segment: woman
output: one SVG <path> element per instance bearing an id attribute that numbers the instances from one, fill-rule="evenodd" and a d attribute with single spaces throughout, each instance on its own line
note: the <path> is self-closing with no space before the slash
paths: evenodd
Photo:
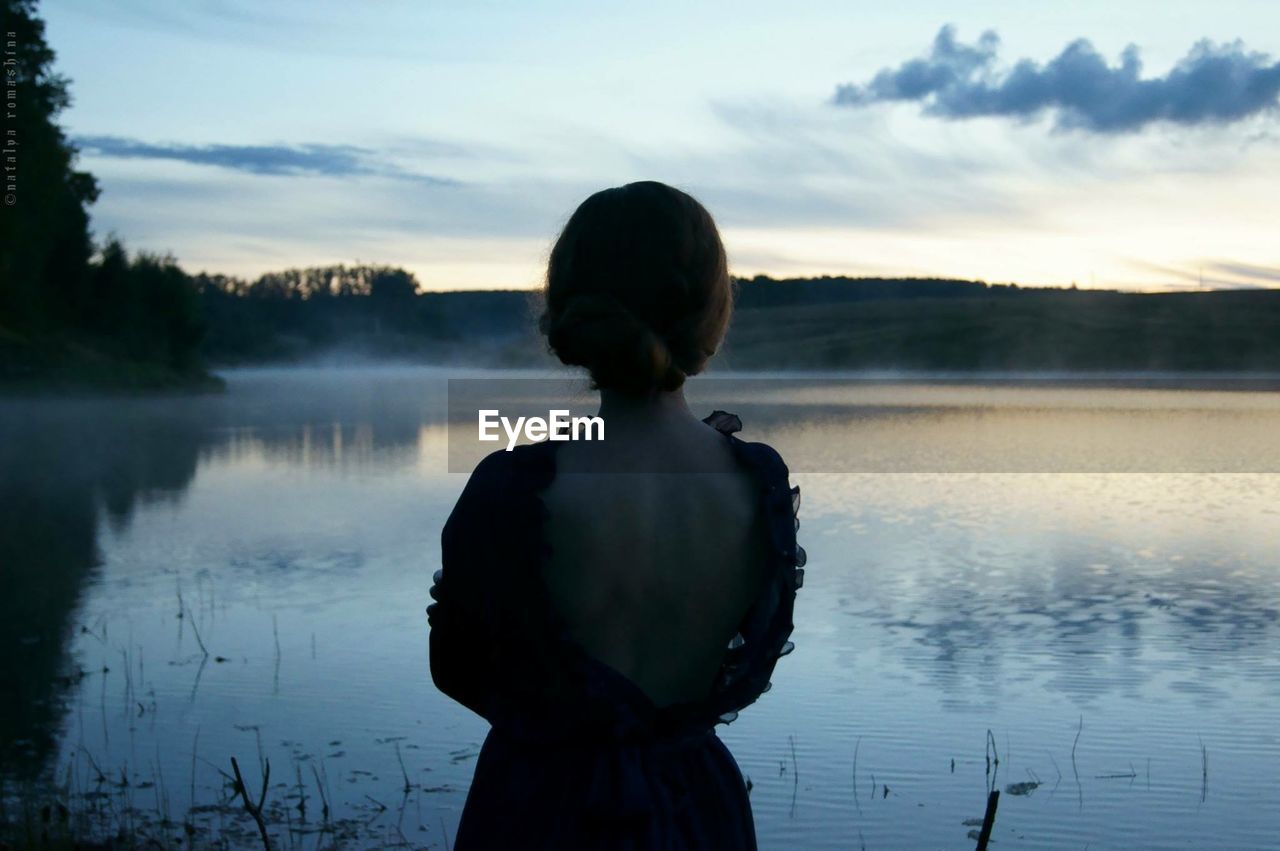
<path id="1" fill-rule="evenodd" d="M 442 568 L 431 591 L 431 670 L 437 687 L 490 722 L 453 848 L 752 849 L 756 844 L 747 788 L 733 758 L 713 732 L 767 689 L 776 660 L 790 650 L 793 602 L 802 577 L 803 551 L 796 543 L 798 490 L 789 488 L 787 468 L 771 447 L 734 438 L 738 417 L 720 412 L 700 421 L 685 404 L 681 385 L 702 368 L 724 338 L 733 300 L 722 242 L 710 214 L 689 195 L 660 183 L 644 182 L 598 192 L 571 216 L 549 258 L 542 326 L 550 347 L 565 364 L 586 367 L 600 393 L 605 441 L 544 442 L 493 453 L 477 466 L 442 533 Z"/>

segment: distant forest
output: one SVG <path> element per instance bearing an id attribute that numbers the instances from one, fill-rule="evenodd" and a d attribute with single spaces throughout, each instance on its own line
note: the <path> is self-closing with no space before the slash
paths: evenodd
<path id="1" fill-rule="evenodd" d="M 55 121 L 70 102 L 68 81 L 57 74 L 33 0 L 4 0 L 6 26 L 17 48 L 5 59 L 12 97 L 5 133 L 19 140 L 21 169 L 6 181 L 6 204 L 0 207 L 0 387 L 42 390 L 49 387 L 198 388 L 220 386 L 208 366 L 364 358 L 500 366 L 544 366 L 551 362 L 535 330 L 536 294 L 515 291 L 425 292 L 411 273 L 391 266 L 327 266 L 265 274 L 253 280 L 185 272 L 172 256 L 128 252 L 117 238 L 96 246 L 90 235 L 88 210 L 100 193 L 95 177 L 75 168 L 76 151 Z M 843 278 L 780 280 L 759 277 L 738 281 L 737 313 L 718 367 L 740 369 L 1104 370 L 1280 371 L 1280 290 L 1149 294 L 1029 288 L 962 280 Z"/>
<path id="2" fill-rule="evenodd" d="M 1035 288 L 946 279 L 880 279 L 833 277 L 780 280 L 761 276 L 737 281 L 736 313 L 719 366 L 737 369 L 830 369 L 1164 371 L 1280 371 L 1280 290 L 1154 293 Z M 233 279 L 196 276 L 207 326 L 203 352 L 211 362 L 223 364 L 305 360 L 320 356 L 386 358 L 499 366 L 540 366 L 550 362 L 536 330 L 538 295 L 523 291 L 417 292 L 412 275 L 394 268 L 337 266 L 266 275 L 250 284 Z"/>

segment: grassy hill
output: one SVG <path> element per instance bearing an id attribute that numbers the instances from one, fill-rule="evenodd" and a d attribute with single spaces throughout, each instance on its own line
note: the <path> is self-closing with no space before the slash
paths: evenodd
<path id="1" fill-rule="evenodd" d="M 892 298 L 743 308 L 737 312 L 723 357 L 735 368 L 990 370 L 1099 370 L 1280 371 L 1280 290 L 1145 294 L 1089 291 L 1020 289 L 1015 292 L 982 292 L 950 297 Z"/>

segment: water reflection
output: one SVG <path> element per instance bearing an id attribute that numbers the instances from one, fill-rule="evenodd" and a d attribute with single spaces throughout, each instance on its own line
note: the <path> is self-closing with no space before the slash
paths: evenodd
<path id="1" fill-rule="evenodd" d="M 199 417 L 184 415 L 181 406 L 160 417 L 156 411 L 98 403 L 50 402 L 21 406 L 6 402 L 0 421 L 0 634 L 0 691 L 4 696 L 0 711 L 0 758 L 21 777 L 32 777 L 53 751 L 61 695 L 83 675 L 65 656 L 84 585 L 100 562 L 97 538 L 100 515 L 117 529 L 127 526 L 139 506 L 179 496 L 195 476 L 204 426 Z"/>
<path id="2" fill-rule="evenodd" d="M 811 523 L 838 522 L 844 542 L 839 552 L 824 553 L 822 543 L 809 545 L 814 561 L 841 560 L 828 588 L 852 638 L 843 658 L 851 665 L 865 644 L 892 649 L 904 668 L 956 704 L 998 694 L 1001 686 L 1029 682 L 1082 706 L 1111 691 L 1146 700 L 1168 688 L 1208 706 L 1228 696 L 1243 674 L 1270 693 L 1280 695 L 1280 572 L 1274 535 L 1280 476 L 986 476 L 885 476 L 810 478 L 809 504 L 823 506 L 827 514 Z"/>
<path id="3" fill-rule="evenodd" d="M 72 622 L 84 590 L 100 563 L 98 536 L 103 520 L 116 533 L 125 532 L 139 507 L 181 499 L 202 464 L 224 464 L 256 457 L 268 463 L 301 468 L 347 466 L 356 470 L 413 459 L 423 425 L 442 422 L 441 381 L 423 381 L 422 372 L 376 372 L 377 381 L 328 373 L 283 373 L 265 370 L 243 373 L 229 397 L 0 401 L 0 693 L 0 765 L 20 778 L 34 778 L 56 750 L 56 732 L 63 718 L 62 698 L 85 674 L 67 656 L 68 645 L 81 625 Z M 252 553 L 230 566 L 290 570 L 288 554 Z M 339 570 L 360 562 L 359 552 L 344 552 L 328 565 Z"/>

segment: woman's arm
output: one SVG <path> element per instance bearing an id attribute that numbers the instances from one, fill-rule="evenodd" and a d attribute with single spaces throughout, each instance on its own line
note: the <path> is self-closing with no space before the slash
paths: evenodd
<path id="1" fill-rule="evenodd" d="M 442 531 L 442 568 L 436 572 L 430 594 L 434 601 L 427 609 L 430 632 L 430 668 L 436 688 L 483 717 L 492 718 L 492 700 L 500 675 L 496 669 L 498 645 L 491 584 L 502 571 L 504 500 L 510 485 L 509 465 L 501 457 L 504 453 L 494 453 L 478 464 Z"/>

